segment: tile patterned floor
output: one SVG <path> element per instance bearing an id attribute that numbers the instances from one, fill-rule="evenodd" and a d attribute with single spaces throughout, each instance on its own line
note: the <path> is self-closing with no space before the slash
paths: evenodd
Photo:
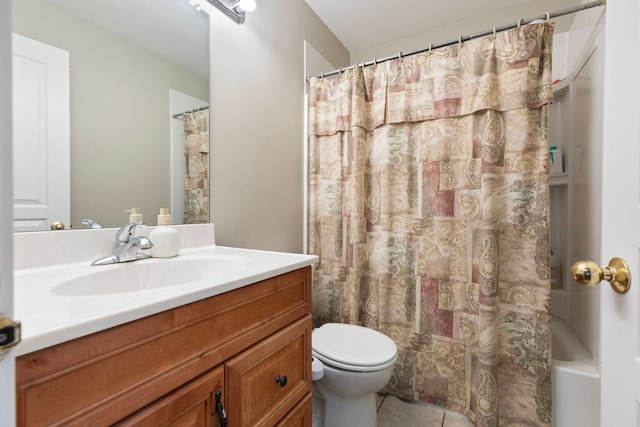
<path id="1" fill-rule="evenodd" d="M 462 415 L 430 404 L 418 402 L 409 402 L 390 395 L 377 395 L 378 411 L 378 427 L 393 427 L 397 426 L 410 427 L 474 427 L 473 423 Z"/>

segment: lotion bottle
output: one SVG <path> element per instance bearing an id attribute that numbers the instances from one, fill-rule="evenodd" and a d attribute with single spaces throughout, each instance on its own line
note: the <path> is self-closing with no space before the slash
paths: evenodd
<path id="1" fill-rule="evenodd" d="M 172 223 L 168 208 L 161 208 L 158 217 L 158 226 L 151 231 L 149 235 L 149 238 L 153 244 L 150 253 L 152 257 L 164 258 L 178 256 L 180 249 L 180 242 L 178 230 L 171 226 Z"/>
<path id="2" fill-rule="evenodd" d="M 556 147 L 558 146 L 552 145 L 549 152 L 550 160 L 550 168 L 549 172 L 551 175 L 563 173 L 563 167 L 562 154 L 561 150 Z"/>

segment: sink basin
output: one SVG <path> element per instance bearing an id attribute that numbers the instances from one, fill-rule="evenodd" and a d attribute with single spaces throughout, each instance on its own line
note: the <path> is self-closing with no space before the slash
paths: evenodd
<path id="1" fill-rule="evenodd" d="M 192 259 L 176 258 L 159 260 L 155 259 L 95 267 L 95 271 L 60 283 L 51 289 L 54 294 L 68 296 L 82 296 L 134 292 L 180 285 L 223 277 L 230 273 L 244 268 L 249 262 L 249 258 L 230 256 L 218 256 L 205 258 Z"/>

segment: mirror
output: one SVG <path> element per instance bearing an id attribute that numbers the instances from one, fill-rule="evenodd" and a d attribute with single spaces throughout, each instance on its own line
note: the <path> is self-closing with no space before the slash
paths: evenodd
<path id="1" fill-rule="evenodd" d="M 106 227 L 118 227 L 130 220 L 126 209 L 141 208 L 146 224 L 155 225 L 160 207 L 171 208 L 174 223 L 208 222 L 208 174 L 201 179 L 200 198 L 206 198 L 206 219 L 184 221 L 185 130 L 182 116 L 172 117 L 180 113 L 200 109 L 205 120 L 196 130 L 206 142 L 201 144 L 200 152 L 208 157 L 209 45 L 209 18 L 207 14 L 192 7 L 187 0 L 21 0 L 13 3 L 13 32 L 68 52 L 69 74 L 69 149 L 70 203 L 68 229 L 87 228 L 82 219 L 91 219 Z M 30 166 L 40 162 L 28 153 L 17 154 L 14 141 L 14 188 L 21 184 L 18 174 L 34 176 L 16 163 L 16 156 L 21 155 Z M 16 97 L 16 84 L 14 79 L 14 138 L 16 133 Z M 14 77 L 16 63 L 14 47 Z"/>

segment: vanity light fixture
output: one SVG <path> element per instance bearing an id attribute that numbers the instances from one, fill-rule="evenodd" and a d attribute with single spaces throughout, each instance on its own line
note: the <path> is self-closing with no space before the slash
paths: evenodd
<path id="1" fill-rule="evenodd" d="M 197 11 L 201 11 L 202 9 L 202 5 L 201 7 L 200 1 L 196 0 L 189 0 L 189 4 L 194 7 Z"/>
<path id="2" fill-rule="evenodd" d="M 239 11 L 250 12 L 254 11 L 256 8 L 256 4 L 255 0 L 239 0 L 234 4 L 234 9 Z"/>
<path id="3" fill-rule="evenodd" d="M 206 0 L 238 24 L 244 24 L 246 13 L 255 10 L 256 6 L 255 0 Z"/>

